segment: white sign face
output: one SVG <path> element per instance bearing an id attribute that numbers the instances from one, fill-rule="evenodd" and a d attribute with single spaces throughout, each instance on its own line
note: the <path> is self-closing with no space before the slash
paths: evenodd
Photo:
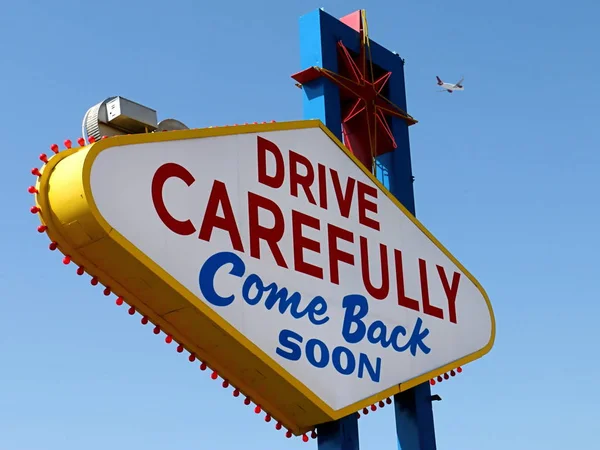
<path id="1" fill-rule="evenodd" d="M 98 209 L 111 226 L 326 403 L 335 411 L 484 349 L 493 339 L 493 317 L 484 292 L 352 161 L 324 131 L 317 127 L 120 146 L 103 150 L 94 160 L 91 171 L 91 190 Z"/>

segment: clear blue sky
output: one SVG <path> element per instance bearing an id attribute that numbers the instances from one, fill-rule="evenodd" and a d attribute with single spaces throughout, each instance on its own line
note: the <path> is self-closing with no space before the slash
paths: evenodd
<path id="1" fill-rule="evenodd" d="M 598 26 L 598 2 L 518 1 L 405 2 L 345 0 L 231 2 L 108 0 L 102 2 L 21 0 L 5 4 L 0 15 L 0 91 L 2 95 L 0 147 L 5 171 L 0 180 L 0 229 L 3 239 L 0 267 L 1 318 L 0 347 L 0 450 L 161 449 L 270 449 L 316 448 L 316 442 L 289 441 L 203 373 L 113 303 L 62 264 L 58 254 L 47 251 L 47 238 L 36 233 L 37 219 L 29 213 L 31 169 L 51 143 L 79 137 L 82 116 L 88 107 L 112 95 L 121 95 L 157 109 L 160 118 L 174 117 L 194 127 L 241 122 L 301 119 L 301 94 L 289 76 L 299 69 L 298 17 L 320 6 L 336 17 L 366 7 L 371 37 L 405 57 L 409 112 L 420 121 L 410 130 L 418 217 L 482 283 L 492 300 L 497 318 L 497 343 L 489 355 L 467 366 L 462 375 L 433 389 L 444 399 L 434 405 L 438 448 L 468 450 L 594 448 L 597 444 L 599 345 L 597 323 L 600 307 L 597 284 L 600 279 L 597 199 L 600 169 Z M 363 450 L 395 449 L 394 415 L 390 407 L 359 421 Z M 464 74 L 466 91 L 452 95 L 436 92 L 435 75 L 455 82 Z"/>

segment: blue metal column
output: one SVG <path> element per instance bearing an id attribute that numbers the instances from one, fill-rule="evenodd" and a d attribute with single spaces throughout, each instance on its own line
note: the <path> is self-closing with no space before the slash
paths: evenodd
<path id="1" fill-rule="evenodd" d="M 300 53 L 302 70 L 313 66 L 324 67 L 337 72 L 337 50 L 334 41 L 332 46 L 328 38 L 328 27 L 322 23 L 323 17 L 330 17 L 320 10 L 316 10 L 300 18 Z M 341 126 L 342 122 L 339 89 L 328 80 L 321 78 L 310 83 L 303 85 L 303 113 L 304 119 L 319 119 L 342 141 Z M 326 423 L 317 427 L 318 441 L 318 450 L 359 450 L 358 415 L 352 414 L 337 421 Z"/>
<path id="2" fill-rule="evenodd" d="M 435 435 L 435 429 L 433 419 L 433 406 L 431 400 L 431 387 L 428 382 L 394 396 L 394 406 L 396 414 L 396 432 L 399 450 L 436 450 Z M 395 151 L 379 157 L 377 163 L 383 167 L 377 172 L 382 173 L 387 172 L 387 180 L 381 180 L 389 190 L 412 214 L 416 216 L 412 168 L 410 153 L 410 144 L 407 124 L 400 119 L 392 118 L 392 131 L 398 147 Z M 393 72 L 390 82 L 388 97 L 390 101 L 406 111 L 406 91 L 404 77 L 404 61 L 397 56 L 394 67 L 384 67 Z"/>
<path id="3" fill-rule="evenodd" d="M 322 10 L 316 10 L 300 18 L 300 48 L 302 69 L 317 66 L 338 72 L 336 42 L 342 40 L 347 48 L 357 51 L 359 44 L 358 33 Z M 398 446 L 400 450 L 436 450 L 430 386 L 428 382 L 394 397 Z M 404 121 L 394 118 L 391 126 L 398 148 L 394 151 L 378 158 L 377 176 L 388 189 L 411 213 L 415 214 L 415 208 L 408 128 Z M 341 140 L 341 110 L 339 89 L 324 77 L 303 85 L 304 119 L 319 119 Z M 318 427 L 318 450 L 359 450 L 357 414 L 353 414 L 342 419 Z M 372 41 L 371 50 L 374 63 L 391 73 L 388 97 L 394 103 L 406 111 L 406 102 L 403 59 Z"/>
<path id="4" fill-rule="evenodd" d="M 356 413 L 341 419 L 318 426 L 317 430 L 318 434 L 317 442 L 319 450 L 359 450 L 359 444 L 358 421 Z"/>
<path id="5" fill-rule="evenodd" d="M 432 406 L 431 401 L 431 391 L 428 383 L 424 383 L 409 390 L 394 396 L 394 402 L 396 422 L 396 430 L 399 450 L 435 450 L 436 446 Z"/>
<path id="6" fill-rule="evenodd" d="M 426 382 L 400 394 L 394 396 L 396 423 L 396 430 L 399 450 L 436 450 L 436 444 L 430 383 Z M 382 168 L 376 172 L 387 175 L 386 179 L 381 180 L 388 189 L 412 214 L 416 216 L 410 146 L 408 126 L 405 122 L 397 118 L 393 118 L 391 128 L 398 147 L 395 151 L 381 156 L 377 162 Z M 388 97 L 390 101 L 407 111 L 404 73 L 404 62 L 400 57 L 396 57 L 393 67 L 385 67 L 386 70 L 391 70 L 393 74 L 390 79 Z"/>

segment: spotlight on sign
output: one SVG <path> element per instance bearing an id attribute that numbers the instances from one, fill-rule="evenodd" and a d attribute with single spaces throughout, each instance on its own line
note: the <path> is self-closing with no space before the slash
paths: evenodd
<path id="1" fill-rule="evenodd" d="M 88 109 L 83 118 L 82 130 L 83 140 L 87 137 L 89 142 L 99 140 L 106 136 L 112 136 L 167 131 L 183 130 L 188 129 L 186 125 L 176 119 L 165 119 L 159 122 L 155 110 L 120 96 L 110 97 Z"/>

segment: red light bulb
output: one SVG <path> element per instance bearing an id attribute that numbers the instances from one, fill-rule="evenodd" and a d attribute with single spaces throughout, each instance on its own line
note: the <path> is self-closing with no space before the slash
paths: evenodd
<path id="1" fill-rule="evenodd" d="M 39 233 L 43 233 L 47 230 L 47 226 L 45 225 L 42 225 L 38 226 L 37 230 Z"/>
<path id="2" fill-rule="evenodd" d="M 363 409 L 363 415 L 368 415 L 369 411 L 366 407 L 364 408 Z"/>
<path id="3" fill-rule="evenodd" d="M 68 139 L 64 141 L 64 144 L 67 149 L 70 149 L 72 147 L 72 143 L 71 140 Z"/>
<path id="4" fill-rule="evenodd" d="M 387 398 L 386 401 L 386 402 L 388 405 L 392 403 L 392 402 L 391 398 Z"/>
<path id="5" fill-rule="evenodd" d="M 161 331 L 159 326 L 157 324 L 153 330 L 153 333 L 156 335 L 158 335 L 160 332 Z"/>
<path id="6" fill-rule="evenodd" d="M 292 436 L 292 432 L 289 430 L 287 430 L 286 434 L 286 438 L 291 438 Z"/>
<path id="7" fill-rule="evenodd" d="M 90 144 L 95 142 L 96 140 L 94 136 L 89 136 L 88 139 L 88 141 Z"/>
<path id="8" fill-rule="evenodd" d="M 281 430 L 282 426 L 283 425 L 279 422 L 277 422 L 275 426 L 275 427 L 277 430 Z"/>
<path id="9" fill-rule="evenodd" d="M 200 369 L 201 371 L 205 371 L 207 368 L 207 364 L 203 362 L 200 365 Z"/>
<path id="10" fill-rule="evenodd" d="M 101 138 L 102 140 L 108 138 L 108 136 L 102 136 Z"/>
<path id="11" fill-rule="evenodd" d="M 131 306 L 128 310 L 129 315 L 134 315 L 136 311 L 135 308 L 136 307 Z"/>
<path id="12" fill-rule="evenodd" d="M 180 343 L 177 347 L 177 351 L 178 353 L 182 353 L 184 350 L 184 346 L 181 344 Z"/>
<path id="13" fill-rule="evenodd" d="M 254 409 L 254 412 L 257 414 L 259 414 L 262 410 L 260 406 L 258 405 L 256 405 Z"/>
<path id="14" fill-rule="evenodd" d="M 40 192 L 33 186 L 29 186 L 28 188 L 28 192 L 31 194 L 36 194 Z"/>
<path id="15" fill-rule="evenodd" d="M 165 342 L 166 344 L 170 344 L 173 340 L 173 338 L 169 335 L 168 334 L 165 338 Z"/>
<path id="16" fill-rule="evenodd" d="M 249 398 L 247 396 L 244 400 L 244 404 L 246 405 L 250 405 L 251 402 Z"/>
<path id="17" fill-rule="evenodd" d="M 70 264 L 71 260 L 71 257 L 67 255 L 63 259 L 63 264 L 67 265 Z"/>
<path id="18" fill-rule="evenodd" d="M 58 245 L 56 242 L 51 242 L 49 245 L 49 250 L 54 251 L 57 249 Z"/>
<path id="19" fill-rule="evenodd" d="M 450 374 L 453 378 L 456 374 L 457 373 L 453 370 L 452 371 L 451 369 Z"/>
<path id="20" fill-rule="evenodd" d="M 149 320 L 148 317 L 144 316 L 143 318 L 142 316 L 141 323 L 144 325 L 148 324 Z"/>
<path id="21" fill-rule="evenodd" d="M 436 381 L 433 379 L 430 380 L 430 385 L 433 386 L 436 384 Z"/>
<path id="22" fill-rule="evenodd" d="M 438 376 L 437 379 L 437 381 L 441 383 L 443 380 L 444 379 L 440 376 Z"/>
<path id="23" fill-rule="evenodd" d="M 116 305 L 120 306 L 123 305 L 124 301 L 122 297 L 118 297 L 116 300 Z"/>
<path id="24" fill-rule="evenodd" d="M 33 168 L 31 171 L 32 175 L 37 176 L 41 176 L 41 173 L 38 168 Z"/>
<path id="25" fill-rule="evenodd" d="M 196 358 L 194 353 L 191 353 L 188 358 L 188 359 L 190 362 L 194 362 Z"/>
<path id="26" fill-rule="evenodd" d="M 226 380 L 225 379 L 222 383 L 222 387 L 225 388 L 229 387 L 229 382 Z"/>
<path id="27" fill-rule="evenodd" d="M 53 151 L 56 155 L 59 151 L 59 148 L 57 144 L 52 144 L 50 147 L 51 151 Z"/>
<path id="28" fill-rule="evenodd" d="M 379 401 L 379 407 L 381 408 L 385 407 L 385 405 L 384 401 L 380 400 L 382 401 Z"/>
<path id="29" fill-rule="evenodd" d="M 236 390 L 235 388 L 232 394 L 234 397 L 238 397 L 240 395 L 240 391 L 236 388 Z"/>
<path id="30" fill-rule="evenodd" d="M 370 406 L 371 410 L 372 411 L 376 411 L 377 408 L 375 404 L 373 404 Z"/>
<path id="31" fill-rule="evenodd" d="M 95 275 L 94 277 L 92 277 L 90 281 L 91 285 L 96 286 L 98 283 L 98 279 Z"/>
<path id="32" fill-rule="evenodd" d="M 30 211 L 32 214 L 36 214 L 40 212 L 40 208 L 37 206 L 32 206 L 30 210 Z"/>
<path id="33" fill-rule="evenodd" d="M 48 162 L 48 158 L 46 154 L 43 153 L 39 155 L 39 159 L 44 163 L 47 163 Z"/>
<path id="34" fill-rule="evenodd" d="M 105 296 L 109 296 L 111 294 L 111 290 L 110 287 L 106 287 L 103 292 L 103 293 Z"/>
<path id="35" fill-rule="evenodd" d="M 445 380 L 448 380 L 449 379 L 449 375 L 446 373 L 445 372 L 443 376 Z"/>
<path id="36" fill-rule="evenodd" d="M 303 442 L 308 442 L 309 440 L 308 436 L 305 434 L 303 434 L 302 437 Z"/>
<path id="37" fill-rule="evenodd" d="M 457 373 L 460 373 L 464 370 L 460 367 L 459 367 L 456 369 Z"/>
<path id="38" fill-rule="evenodd" d="M 85 141 L 83 137 L 81 137 L 77 139 L 78 144 L 80 147 L 85 145 Z"/>
<path id="39" fill-rule="evenodd" d="M 218 377 L 218 373 L 215 371 L 214 370 L 211 374 L 211 379 L 216 380 Z"/>
<path id="40" fill-rule="evenodd" d="M 313 430 L 311 433 L 311 437 L 312 439 L 316 439 L 317 438 L 317 434 L 316 431 Z"/>

